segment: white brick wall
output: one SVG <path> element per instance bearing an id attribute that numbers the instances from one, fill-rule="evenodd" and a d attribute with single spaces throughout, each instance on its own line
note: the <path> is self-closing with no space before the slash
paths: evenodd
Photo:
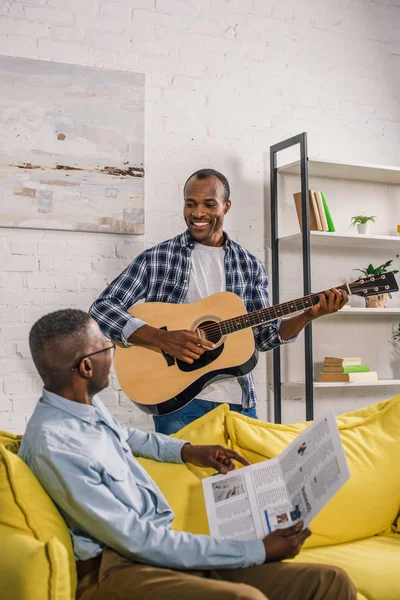
<path id="1" fill-rule="evenodd" d="M 131 259 L 144 248 L 180 232 L 184 226 L 181 216 L 182 185 L 189 173 L 203 166 L 215 167 L 229 176 L 234 204 L 226 225 L 232 235 L 262 259 L 270 222 L 264 223 L 264 193 L 267 182 L 269 145 L 304 130 L 309 132 L 310 155 L 349 161 L 399 165 L 400 137 L 400 0 L 320 0 L 138 0 L 3 0 L 0 4 L 0 54 L 146 72 L 146 235 L 137 237 L 0 229 L 1 338 L 0 351 L 0 428 L 22 432 L 41 387 L 30 360 L 26 341 L 30 326 L 41 314 L 66 306 L 87 309 L 94 297 Z M 151 427 L 150 419 L 134 408 L 119 390 L 114 377 L 114 386 L 103 396 L 108 406 L 122 421 L 141 427 Z M 266 376 L 264 359 L 255 374 L 262 416 L 266 414 Z"/>

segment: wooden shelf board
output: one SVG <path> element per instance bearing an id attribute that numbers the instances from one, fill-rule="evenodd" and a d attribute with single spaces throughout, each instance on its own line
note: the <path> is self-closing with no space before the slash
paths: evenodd
<path id="1" fill-rule="evenodd" d="M 309 177 L 322 177 L 378 183 L 387 184 L 400 185 L 400 167 L 380 166 L 376 165 L 358 164 L 348 164 L 326 160 L 309 158 L 308 165 Z M 296 161 L 282 166 L 278 168 L 278 173 L 283 174 L 295 174 L 300 176 L 300 162 Z"/>
<path id="2" fill-rule="evenodd" d="M 334 315 L 351 315 L 362 314 L 370 316 L 385 314 L 388 315 L 400 315 L 400 307 L 376 308 L 372 309 L 363 307 L 344 307 L 342 310 L 331 314 Z"/>
<path id="3" fill-rule="evenodd" d="M 376 235 L 368 235 L 352 234 L 336 232 L 330 232 L 310 231 L 310 241 L 312 246 L 328 247 L 339 246 L 365 248 L 374 248 L 375 246 L 379 249 L 389 249 L 400 250 L 400 236 Z M 294 246 L 301 247 L 302 241 L 302 234 L 298 233 L 279 238 L 279 242 L 288 246 Z"/>
<path id="4" fill-rule="evenodd" d="M 400 388 L 400 379 L 382 379 L 374 381 L 354 382 L 319 382 L 321 381 L 314 382 L 314 388 L 344 387 L 352 387 L 387 386 L 397 386 Z M 304 382 L 282 382 L 282 386 L 289 387 L 301 387 L 305 385 Z"/>

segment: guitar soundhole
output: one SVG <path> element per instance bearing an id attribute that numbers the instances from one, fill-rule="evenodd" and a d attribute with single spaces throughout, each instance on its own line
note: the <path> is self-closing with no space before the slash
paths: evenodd
<path id="1" fill-rule="evenodd" d="M 197 329 L 201 337 L 210 341 L 215 344 L 219 343 L 222 337 L 219 325 L 215 322 L 211 321 L 203 321 L 197 328 Z"/>

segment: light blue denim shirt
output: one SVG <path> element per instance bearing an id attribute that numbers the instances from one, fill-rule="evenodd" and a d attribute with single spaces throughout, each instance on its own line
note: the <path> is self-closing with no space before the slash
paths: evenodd
<path id="1" fill-rule="evenodd" d="M 19 453 L 59 508 L 67 523 L 72 537 L 76 560 L 85 560 L 101 553 L 104 548 L 109 547 L 132 559 L 164 567 L 182 569 L 237 568 L 260 564 L 266 559 L 263 541 L 218 540 L 209 536 L 174 531 L 170 528 L 175 515 L 162 493 L 133 455 L 161 461 L 181 463 L 181 448 L 185 442 L 159 434 L 127 428 L 112 417 L 99 398 L 95 397 L 91 406 L 65 399 L 44 389 L 43 393 L 28 424 Z"/>

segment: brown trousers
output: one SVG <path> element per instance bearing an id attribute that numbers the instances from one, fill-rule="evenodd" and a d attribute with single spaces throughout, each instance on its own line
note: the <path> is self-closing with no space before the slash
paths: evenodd
<path id="1" fill-rule="evenodd" d="M 338 568 L 325 565 L 278 562 L 248 568 L 231 570 L 225 569 L 203 572 L 192 572 L 172 570 L 134 562 L 121 556 L 112 550 L 105 550 L 102 556 L 99 568 L 79 579 L 76 600 L 261 600 L 356 600 L 356 590 L 345 572 Z"/>

